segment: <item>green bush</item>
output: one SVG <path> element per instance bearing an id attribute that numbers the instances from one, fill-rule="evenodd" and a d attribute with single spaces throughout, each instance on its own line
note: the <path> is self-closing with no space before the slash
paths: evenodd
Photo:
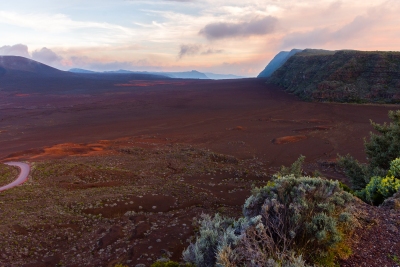
<path id="1" fill-rule="evenodd" d="M 385 177 L 374 176 L 366 186 L 365 189 L 360 190 L 356 192 L 356 195 L 365 201 L 374 205 L 378 205 L 382 203 L 386 199 L 394 195 L 398 191 L 400 190 L 400 174 L 399 170 L 400 166 L 400 158 L 397 158 L 390 163 L 390 169 L 387 173 Z"/>
<path id="2" fill-rule="evenodd" d="M 282 166 L 281 167 L 279 172 L 274 175 L 277 178 L 289 175 L 292 175 L 296 177 L 301 177 L 302 175 L 303 170 L 302 169 L 302 164 L 304 163 L 305 157 L 306 156 L 301 155 L 290 167 Z"/>
<path id="3" fill-rule="evenodd" d="M 184 252 L 184 260 L 199 266 L 267 266 L 306 266 L 306 262 L 326 266 L 333 266 L 337 258 L 344 258 L 350 254 L 350 250 L 346 244 L 354 226 L 355 219 L 352 215 L 352 195 L 342 190 L 337 182 L 325 180 L 320 178 L 302 177 L 296 178 L 293 174 L 272 180 L 264 187 L 254 189 L 252 195 L 246 200 L 243 210 L 244 217 L 237 220 L 222 218 L 217 214 L 212 220 L 210 216 L 203 216 L 199 235 L 195 243 L 191 244 Z"/>
<path id="4" fill-rule="evenodd" d="M 371 124 L 373 127 L 379 134 L 370 133 L 370 141 L 368 142 L 365 141 L 365 150 L 368 157 L 369 168 L 372 170 L 376 168 L 379 168 L 384 170 L 388 170 L 390 166 L 390 162 L 400 156 L 400 110 L 395 111 L 389 111 L 388 117 L 393 121 L 389 124 L 385 123 L 382 125 L 375 123 L 371 121 Z"/>
<path id="5" fill-rule="evenodd" d="M 343 157 L 339 157 L 339 161 L 338 162 L 339 164 L 345 171 L 346 176 L 350 179 L 351 187 L 354 190 L 361 190 L 365 188 L 369 181 L 368 167 L 366 164 L 362 164 L 349 155 L 347 155 Z"/>
<path id="6" fill-rule="evenodd" d="M 391 172 L 395 177 L 400 178 L 400 158 L 397 158 L 393 160 L 390 164 L 390 170 Z"/>
<path id="7" fill-rule="evenodd" d="M 351 185 L 351 189 L 355 191 L 360 191 L 356 194 L 365 199 L 369 198 L 369 202 L 380 203 L 382 198 L 386 198 L 384 195 L 379 193 L 377 188 L 383 179 L 378 177 L 384 177 L 389 169 L 389 168 L 393 168 L 392 173 L 395 176 L 399 176 L 400 172 L 400 160 L 395 159 L 400 156 L 400 110 L 395 111 L 389 111 L 388 117 L 392 120 L 389 124 L 385 123 L 381 125 L 371 121 L 371 124 L 378 134 L 370 133 L 370 141 L 364 141 L 365 151 L 367 155 L 367 164 L 362 164 L 349 155 L 343 157 L 339 156 L 339 164 L 345 171 L 346 176 L 350 179 Z M 384 190 L 381 184 L 380 189 Z"/>
<path id="8" fill-rule="evenodd" d="M 199 236 L 195 243 L 191 243 L 187 249 L 183 253 L 183 259 L 187 262 L 194 264 L 198 267 L 203 267 L 214 266 L 216 262 L 216 252 L 220 247 L 235 244 L 240 237 L 235 233 L 234 225 L 238 226 L 234 220 L 230 218 L 225 218 L 217 214 L 212 219 L 209 215 L 203 214 L 201 217 L 199 231 Z"/>

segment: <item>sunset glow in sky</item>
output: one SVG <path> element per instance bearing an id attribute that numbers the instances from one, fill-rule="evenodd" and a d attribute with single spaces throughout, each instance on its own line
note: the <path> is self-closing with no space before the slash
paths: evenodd
<path id="1" fill-rule="evenodd" d="M 77 67 L 93 70 L 116 70 L 120 69 L 158 71 L 189 71 L 194 69 L 203 72 L 228 73 L 246 76 L 256 76 L 279 51 L 295 48 L 351 49 L 364 50 L 383 50 L 400 51 L 400 0 L 362 0 L 342 1 L 286 0 L 109 0 L 15 0 L 2 2 L 0 9 L 0 55 L 16 55 L 28 57 L 64 70 Z"/>

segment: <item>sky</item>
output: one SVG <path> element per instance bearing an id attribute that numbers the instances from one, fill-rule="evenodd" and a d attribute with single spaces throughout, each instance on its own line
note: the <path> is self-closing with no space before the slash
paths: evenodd
<path id="1" fill-rule="evenodd" d="M 354 0 L 350 1 L 306 0 L 110 0 L 13 0 L 2 2 L 0 6 L 0 55 L 16 55 L 30 58 L 60 69 L 81 68 L 99 71 L 124 69 L 138 71 L 187 71 L 194 70 L 252 77 L 257 76 L 278 52 L 284 50 L 311 48 L 335 50 L 345 49 L 399 51 L 400 45 L 400 0 Z"/>

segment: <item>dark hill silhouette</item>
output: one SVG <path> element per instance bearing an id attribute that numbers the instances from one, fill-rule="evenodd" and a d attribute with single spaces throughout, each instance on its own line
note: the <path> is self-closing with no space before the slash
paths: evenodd
<path id="1" fill-rule="evenodd" d="M 163 80 L 171 78 L 165 76 L 146 73 L 103 73 L 100 75 L 96 73 L 74 73 L 66 71 L 62 71 L 57 69 L 27 58 L 15 56 L 0 56 L 0 82 L 1 86 L 0 91 L 20 93 L 28 93 L 45 92 L 49 93 L 72 92 L 84 92 L 88 93 L 100 90 L 110 90 L 117 84 L 128 83 L 133 80 Z"/>
<path id="2" fill-rule="evenodd" d="M 49 75 L 59 74 L 63 72 L 63 71 L 57 69 L 49 66 L 30 59 L 18 56 L 0 56 L 0 66 L 3 71 L 4 74 L 8 72 L 9 71 L 18 71 Z"/>

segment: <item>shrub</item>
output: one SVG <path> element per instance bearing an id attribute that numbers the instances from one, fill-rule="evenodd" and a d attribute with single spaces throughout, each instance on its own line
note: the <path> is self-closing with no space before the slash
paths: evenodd
<path id="1" fill-rule="evenodd" d="M 390 162 L 399 156 L 400 156 L 400 110 L 395 111 L 389 111 L 388 117 L 393 121 L 389 124 L 385 123 L 382 125 L 375 123 L 371 121 L 371 124 L 373 127 L 379 134 L 370 133 L 370 141 L 368 142 L 365 141 L 365 150 L 368 157 L 368 161 L 370 169 L 380 168 L 384 170 L 388 170 L 390 166 Z"/>
<path id="2" fill-rule="evenodd" d="M 366 186 L 365 189 L 356 192 L 356 195 L 365 201 L 374 205 L 378 205 L 382 203 L 386 199 L 394 195 L 400 188 L 400 179 L 396 177 L 400 177 L 399 169 L 400 167 L 400 158 L 397 158 L 390 163 L 390 169 L 387 173 L 385 177 L 374 176 Z"/>
<path id="3" fill-rule="evenodd" d="M 255 188 L 251 196 L 246 200 L 243 210 L 244 218 L 235 221 L 217 216 L 212 219 L 208 216 L 203 216 L 202 226 L 200 230 L 200 234 L 195 243 L 190 245 L 184 253 L 184 260 L 199 266 L 254 266 L 305 266 L 305 260 L 310 263 L 322 264 L 324 266 L 333 266 L 335 260 L 339 257 L 345 258 L 350 253 L 350 249 L 346 246 L 346 241 L 352 231 L 355 220 L 351 214 L 353 197 L 341 189 L 338 182 L 324 180 L 320 178 L 302 177 L 297 178 L 293 175 L 288 175 L 274 180 L 261 188 Z M 301 255 L 305 256 L 304 260 Z"/>
<path id="4" fill-rule="evenodd" d="M 302 176 L 302 164 L 304 163 L 305 157 L 306 156 L 301 155 L 290 167 L 282 166 L 281 167 L 279 172 L 274 175 L 277 178 L 289 175 L 292 175 L 297 178 Z"/>
<path id="5" fill-rule="evenodd" d="M 366 164 L 362 164 L 349 155 L 345 155 L 347 156 L 341 157 L 339 155 L 339 160 L 338 162 L 340 167 L 344 168 L 346 176 L 350 179 L 351 187 L 354 190 L 361 190 L 365 188 L 369 181 L 368 167 Z"/>
<path id="6" fill-rule="evenodd" d="M 390 170 L 391 172 L 395 177 L 400 178 L 400 158 L 397 158 L 393 160 L 390 164 Z"/>
<path id="7" fill-rule="evenodd" d="M 199 236 L 195 243 L 191 243 L 187 249 L 183 253 L 183 259 L 187 262 L 195 264 L 198 267 L 203 267 L 214 266 L 216 262 L 216 251 L 221 247 L 228 246 L 236 243 L 239 238 L 234 231 L 233 224 L 235 223 L 233 219 L 221 217 L 218 213 L 213 219 L 209 215 L 203 214 L 200 221 Z"/>
<path id="8" fill-rule="evenodd" d="M 379 134 L 370 133 L 370 142 L 365 141 L 365 150 L 368 157 L 368 164 L 361 164 L 349 155 L 343 157 L 339 157 L 339 165 L 343 167 L 347 176 L 350 178 L 352 189 L 356 191 L 355 194 L 366 202 L 376 205 L 382 204 L 384 200 L 390 197 L 400 189 L 400 182 L 400 153 L 400 110 L 395 111 L 389 111 L 389 118 L 393 121 L 389 124 L 385 123 L 381 125 L 371 121 L 371 125 Z"/>

